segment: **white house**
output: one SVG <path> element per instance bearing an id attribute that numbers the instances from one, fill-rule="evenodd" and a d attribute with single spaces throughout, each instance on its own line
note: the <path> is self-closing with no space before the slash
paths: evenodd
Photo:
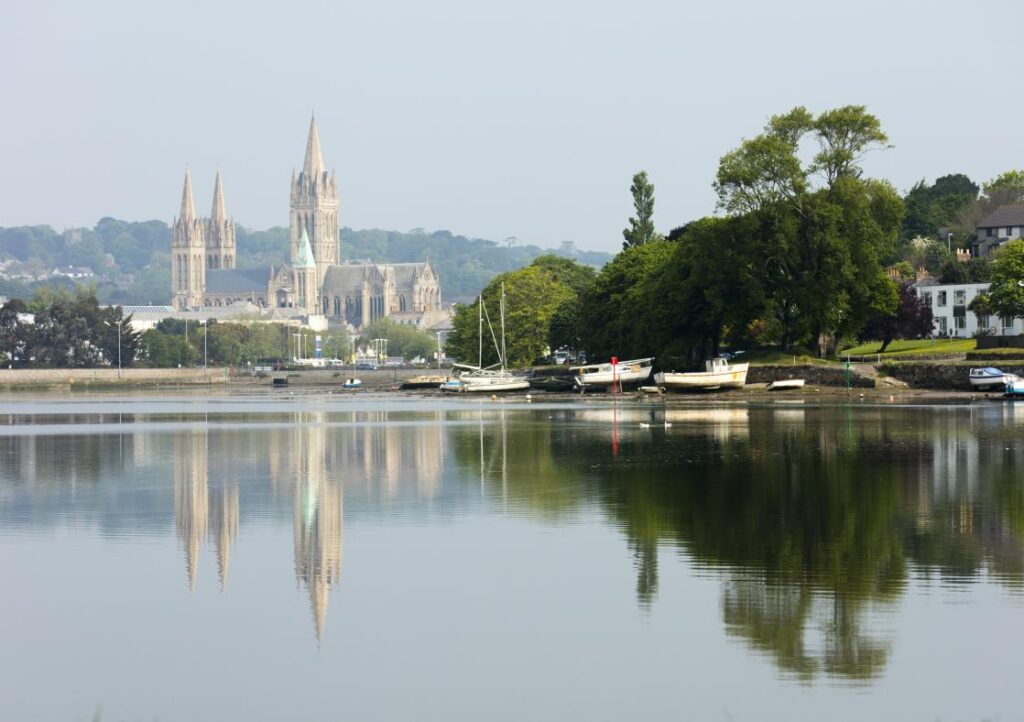
<path id="1" fill-rule="evenodd" d="M 1017 318 L 1005 318 L 994 316 L 977 316 L 971 311 L 967 307 L 979 293 L 988 293 L 989 283 L 942 284 L 929 280 L 915 284 L 915 292 L 932 310 L 934 327 L 933 335 L 969 338 L 980 334 L 1009 336 L 1024 333 L 1024 320 Z"/>

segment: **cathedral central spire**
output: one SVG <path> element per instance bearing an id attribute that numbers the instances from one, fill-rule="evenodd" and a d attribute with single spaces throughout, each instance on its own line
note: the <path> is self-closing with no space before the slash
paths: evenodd
<path id="1" fill-rule="evenodd" d="M 181 220 L 186 221 L 190 221 L 196 218 L 195 206 L 193 197 L 190 173 L 186 168 L 180 215 Z"/>
<path id="2" fill-rule="evenodd" d="M 312 116 L 310 125 L 303 171 L 307 179 L 316 179 L 324 168 L 324 164 L 320 146 L 318 131 L 314 115 Z"/>
<path id="3" fill-rule="evenodd" d="M 222 222 L 227 220 L 226 206 L 224 198 L 223 189 L 219 169 L 216 174 L 213 204 L 211 215 L 211 220 L 215 222 Z"/>

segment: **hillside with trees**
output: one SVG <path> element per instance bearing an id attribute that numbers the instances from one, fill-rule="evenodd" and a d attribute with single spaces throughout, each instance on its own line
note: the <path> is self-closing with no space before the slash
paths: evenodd
<path id="1" fill-rule="evenodd" d="M 49 226 L 0 227 L 0 295 L 29 298 L 37 287 L 58 285 L 71 288 L 82 283 L 95 284 L 100 303 L 137 304 L 167 304 L 170 298 L 170 228 L 162 221 L 130 222 L 104 217 L 92 229 L 78 228 L 58 232 Z M 535 258 L 550 252 L 598 267 L 611 259 L 611 254 L 576 250 L 570 242 L 553 251 L 511 242 L 502 243 L 456 235 L 444 230 L 429 232 L 419 229 L 404 233 L 393 231 L 341 229 L 341 257 L 348 260 L 387 263 L 430 261 L 441 278 L 443 302 L 473 299 L 495 275 L 529 264 Z M 289 250 L 288 228 L 278 227 L 258 231 L 236 226 L 238 268 L 285 264 Z M 74 277 L 53 272 L 75 266 L 74 273 L 91 274 Z"/>

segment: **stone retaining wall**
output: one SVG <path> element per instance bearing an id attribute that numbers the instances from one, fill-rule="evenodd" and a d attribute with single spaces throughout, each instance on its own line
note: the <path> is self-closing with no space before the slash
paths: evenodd
<path id="1" fill-rule="evenodd" d="M 948 390 L 952 389 L 970 391 L 969 374 L 970 365 L 949 365 L 902 362 L 890 362 L 879 367 L 881 372 L 905 382 L 910 386 L 916 388 L 939 389 Z M 1024 365 L 1018 362 L 1012 364 L 999 364 L 998 366 L 1002 371 L 1024 376 Z"/>
<path id="2" fill-rule="evenodd" d="M 769 383 L 773 381 L 802 378 L 809 385 L 846 388 L 847 382 L 846 369 L 840 366 L 824 366 L 808 364 L 802 365 L 755 365 L 748 368 L 747 383 Z M 849 376 L 850 387 L 861 388 L 874 388 L 876 384 L 874 379 L 862 375 L 851 369 Z"/>
<path id="3" fill-rule="evenodd" d="M 97 369 L 0 369 L 0 386 L 16 387 L 22 386 L 81 385 L 96 384 L 123 385 L 198 384 L 225 383 L 229 381 L 229 370 L 224 368 L 194 369 L 173 369 L 131 368 L 123 369 L 99 368 Z"/>

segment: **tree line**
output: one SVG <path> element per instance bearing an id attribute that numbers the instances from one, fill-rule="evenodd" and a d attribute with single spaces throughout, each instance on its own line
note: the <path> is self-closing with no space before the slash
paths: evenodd
<path id="1" fill-rule="evenodd" d="M 977 221 L 999 205 L 1024 199 L 1024 172 L 1010 171 L 979 187 L 961 173 L 945 176 L 928 185 L 922 180 L 903 197 L 889 182 L 864 174 L 863 158 L 892 146 L 879 120 L 862 106 L 850 105 L 814 114 L 802 106 L 771 118 L 760 133 L 722 156 L 713 182 L 719 214 L 681 225 L 662 236 L 653 225 L 654 186 L 643 170 L 633 177 L 631 188 L 635 211 L 623 233 L 623 250 L 597 274 L 581 274 L 576 284 L 553 278 L 543 258 L 520 270 L 498 276 L 483 292 L 485 307 L 494 310 L 498 284 L 504 284 L 509 301 L 508 343 L 510 362 L 533 363 L 545 349 L 565 346 L 585 350 L 591 358 L 658 356 L 664 364 L 693 365 L 727 347 L 800 347 L 822 356 L 835 353 L 840 341 L 869 338 L 887 343 L 894 338 L 923 336 L 932 332 L 931 314 L 910 286 L 922 271 L 945 283 L 993 281 L 993 308 L 1024 316 L 1024 289 L 1015 283 L 1024 277 L 1024 242 L 1020 242 L 1020 271 L 1010 269 L 1017 242 L 1011 243 L 993 260 L 957 261 L 955 248 L 970 246 Z M 476 304 L 458 308 L 448 350 L 461 358 L 476 358 Z M 494 360 L 485 341 L 485 363 Z M 531 323 L 510 319 L 521 312 Z M 1013 295 L 1019 306 L 1001 301 Z"/>

